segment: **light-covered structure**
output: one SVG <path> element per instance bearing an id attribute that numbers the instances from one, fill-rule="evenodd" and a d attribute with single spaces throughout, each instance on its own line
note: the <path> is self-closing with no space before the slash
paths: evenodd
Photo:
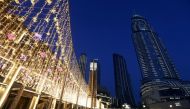
<path id="1" fill-rule="evenodd" d="M 88 95 L 89 95 L 89 89 L 80 71 L 75 54 L 73 47 L 71 32 L 70 23 L 69 7 L 68 0 L 0 0 L 0 108 L 8 108 L 15 109 L 13 108 L 33 109 L 37 108 L 44 109 L 42 108 L 51 109 L 63 107 L 70 109 L 76 107 L 90 107 L 91 99 Z"/>

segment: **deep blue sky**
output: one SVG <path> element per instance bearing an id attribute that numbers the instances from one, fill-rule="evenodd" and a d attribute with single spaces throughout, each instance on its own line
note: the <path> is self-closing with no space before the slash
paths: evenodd
<path id="1" fill-rule="evenodd" d="M 190 20 L 190 0 L 70 0 L 71 24 L 75 51 L 78 57 L 82 51 L 87 53 L 88 59 L 96 58 L 100 59 L 101 67 L 102 85 L 106 86 L 114 96 L 114 78 L 112 57 L 112 53 L 119 53 L 125 57 L 128 65 L 128 69 L 132 79 L 133 87 L 135 93 L 135 97 L 139 100 L 140 74 L 133 45 L 131 38 L 131 16 L 135 13 L 143 16 L 148 19 L 150 23 L 159 34 L 165 45 L 172 59 L 176 65 L 180 75 L 183 79 L 190 80 Z"/>

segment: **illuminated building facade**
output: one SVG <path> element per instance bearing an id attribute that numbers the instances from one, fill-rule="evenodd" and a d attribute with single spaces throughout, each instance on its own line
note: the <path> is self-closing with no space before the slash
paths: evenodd
<path id="1" fill-rule="evenodd" d="M 124 57 L 118 54 L 113 54 L 113 59 L 114 69 L 115 83 L 116 97 L 119 101 L 119 105 L 121 106 L 126 103 L 132 107 L 136 106 L 135 105 L 135 102 L 134 97 L 132 91 L 132 89 L 130 77 L 127 70 L 127 65 L 125 60 Z"/>
<path id="2" fill-rule="evenodd" d="M 150 104 L 169 101 L 183 99 L 187 97 L 185 96 L 189 96 L 189 92 L 188 91 L 181 82 L 182 80 L 179 78 L 178 73 L 174 65 L 169 57 L 166 49 L 158 36 L 158 35 L 152 28 L 146 19 L 141 16 L 135 14 L 132 18 L 132 36 L 137 56 L 140 68 L 142 75 L 142 83 L 141 90 L 142 100 L 144 104 Z"/>
<path id="3" fill-rule="evenodd" d="M 90 92 L 89 88 L 84 79 L 81 73 L 75 54 L 73 47 L 70 24 L 69 5 L 68 0 L 0 0 L 0 108 L 11 109 L 19 108 L 20 109 L 45 109 L 53 109 L 66 108 L 71 109 L 74 107 L 84 108 L 85 107 L 90 108 L 92 99 L 88 98 Z"/>
<path id="4" fill-rule="evenodd" d="M 97 91 L 97 99 L 100 100 L 101 103 L 104 104 L 104 107 L 101 108 L 110 108 L 111 106 L 111 101 L 112 99 L 110 93 L 107 88 L 103 87 L 100 88 L 100 86 Z"/>

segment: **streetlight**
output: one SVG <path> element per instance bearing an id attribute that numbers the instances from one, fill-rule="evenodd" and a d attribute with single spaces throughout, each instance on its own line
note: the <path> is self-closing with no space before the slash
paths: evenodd
<path id="1" fill-rule="evenodd" d="M 174 107 L 172 106 L 174 105 L 169 105 L 170 108 Z"/>
<path id="2" fill-rule="evenodd" d="M 125 103 L 121 106 L 125 109 L 131 109 L 130 105 L 129 105 L 126 103 Z"/>
<path id="3" fill-rule="evenodd" d="M 146 108 L 146 105 L 143 105 L 143 108 Z"/>

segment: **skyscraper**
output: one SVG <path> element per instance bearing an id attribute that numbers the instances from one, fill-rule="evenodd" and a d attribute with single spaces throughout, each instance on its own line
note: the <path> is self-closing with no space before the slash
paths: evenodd
<path id="1" fill-rule="evenodd" d="M 135 103 L 132 91 L 132 88 L 129 73 L 128 75 L 127 67 L 125 59 L 121 55 L 117 54 L 113 54 L 114 71 L 115 79 L 115 84 L 116 96 L 118 100 L 119 98 L 119 104 L 121 105 L 125 103 L 126 103 L 133 107 L 134 105 L 135 107 Z"/>
<path id="2" fill-rule="evenodd" d="M 97 64 L 94 60 L 90 62 L 90 69 L 89 80 L 89 84 L 90 94 L 92 95 L 90 95 L 92 99 L 91 102 L 91 108 L 94 107 L 96 107 L 96 102 L 97 88 L 97 72 L 98 66 L 97 68 Z"/>
<path id="3" fill-rule="evenodd" d="M 158 34 L 153 30 L 149 24 L 146 19 L 141 16 L 135 14 L 132 18 L 132 36 L 134 43 L 136 52 L 138 59 L 139 64 L 142 75 L 142 84 L 141 89 L 142 99 L 144 103 L 148 104 L 155 103 L 163 101 L 167 101 L 173 99 L 177 99 L 182 98 L 188 95 L 187 91 L 185 89 L 180 81 L 181 81 L 178 75 L 178 73 L 174 65 L 169 57 L 166 49 L 158 36 Z"/>
<path id="4" fill-rule="evenodd" d="M 85 53 L 82 53 L 80 56 L 79 62 L 79 66 L 81 71 L 84 78 L 86 79 L 86 71 L 87 61 L 87 57 Z"/>

